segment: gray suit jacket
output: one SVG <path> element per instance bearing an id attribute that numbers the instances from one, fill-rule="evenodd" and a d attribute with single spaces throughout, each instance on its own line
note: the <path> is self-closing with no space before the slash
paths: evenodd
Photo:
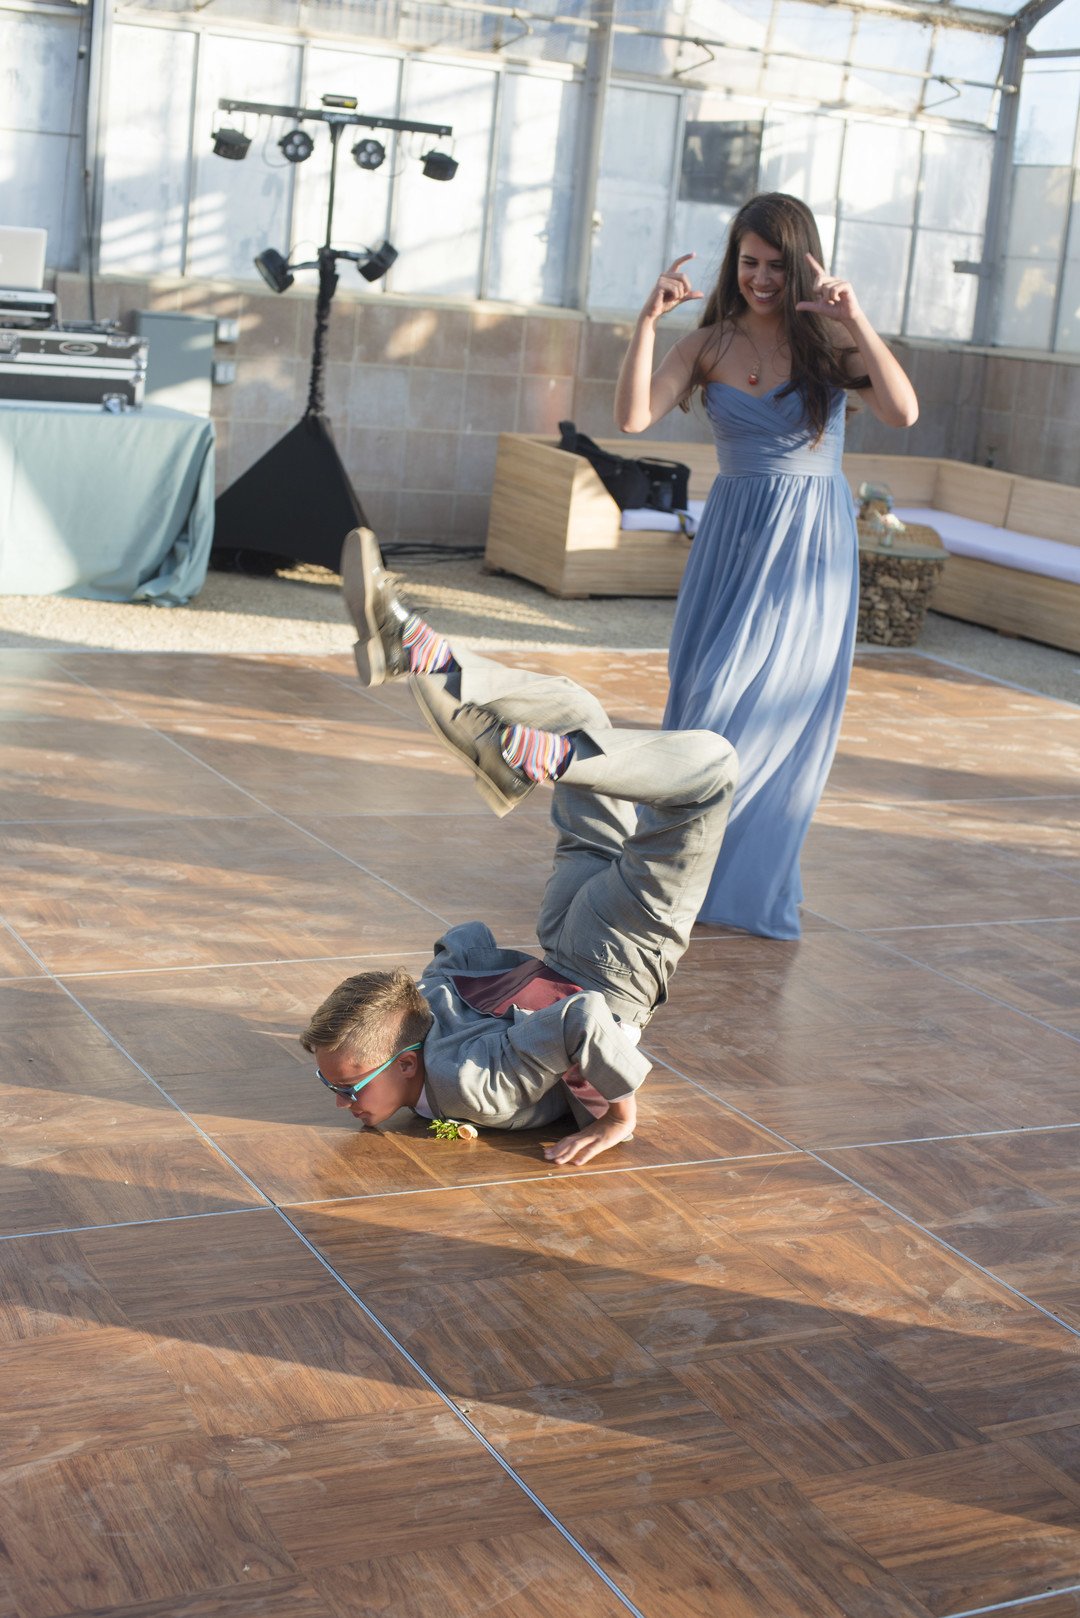
<path id="1" fill-rule="evenodd" d="M 490 929 L 478 921 L 451 928 L 435 945 L 435 957 L 418 982 L 435 1018 L 423 1048 L 427 1097 L 437 1113 L 459 1121 L 506 1129 L 534 1127 L 548 1123 L 571 1108 L 571 1097 L 561 1077 L 574 1063 L 600 1094 L 612 1101 L 626 1096 L 640 1086 L 652 1066 L 621 1033 L 602 993 L 579 992 L 532 1013 L 512 1007 L 501 1017 L 478 1012 L 465 1002 L 453 977 L 508 971 L 531 958 L 521 952 L 499 948 Z"/>

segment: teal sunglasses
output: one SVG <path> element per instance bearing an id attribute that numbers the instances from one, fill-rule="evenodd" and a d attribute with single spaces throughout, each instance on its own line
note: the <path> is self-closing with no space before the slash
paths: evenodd
<path id="1" fill-rule="evenodd" d="M 325 1077 L 318 1067 L 315 1073 L 322 1083 L 337 1095 L 354 1099 L 364 1087 L 388 1068 L 405 1052 L 422 1049 L 422 1041 L 408 1045 L 395 1053 L 381 1065 L 359 1080 L 349 1085 L 337 1085 Z"/>

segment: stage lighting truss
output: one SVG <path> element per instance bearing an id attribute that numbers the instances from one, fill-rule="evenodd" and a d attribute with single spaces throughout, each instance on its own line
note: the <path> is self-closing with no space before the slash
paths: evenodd
<path id="1" fill-rule="evenodd" d="M 294 164 L 305 162 L 311 156 L 314 149 L 314 141 L 306 131 L 298 127 L 286 133 L 277 143 L 287 161 Z"/>
<path id="2" fill-rule="evenodd" d="M 378 169 L 386 159 L 386 150 L 384 145 L 376 139 L 368 137 L 357 141 L 352 148 L 352 155 L 355 162 L 361 169 L 370 171 Z"/>
<path id="3" fill-rule="evenodd" d="M 229 127 L 222 127 L 212 132 L 213 148 L 214 154 L 231 161 L 241 161 L 246 157 L 251 144 L 251 138 L 239 130 Z"/>
<path id="4" fill-rule="evenodd" d="M 453 179 L 459 166 L 456 160 L 447 153 L 433 149 L 423 154 L 422 160 L 424 176 L 438 181 L 447 182 Z"/>

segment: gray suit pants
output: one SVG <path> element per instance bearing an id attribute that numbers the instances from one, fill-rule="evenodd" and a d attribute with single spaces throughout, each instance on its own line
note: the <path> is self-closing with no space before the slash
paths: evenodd
<path id="1" fill-rule="evenodd" d="M 669 976 L 685 950 L 716 861 L 737 781 L 737 758 L 731 745 L 711 731 L 671 732 L 613 728 L 600 701 L 570 679 L 513 669 L 468 652 L 457 654 L 462 673 L 445 677 L 459 683 L 460 697 L 507 723 L 523 723 L 571 736 L 574 758 L 554 789 L 551 813 L 558 836 L 553 868 L 536 927 L 548 964 L 583 987 L 601 991 L 613 1012 L 625 1021 L 643 1026 L 666 995 Z"/>

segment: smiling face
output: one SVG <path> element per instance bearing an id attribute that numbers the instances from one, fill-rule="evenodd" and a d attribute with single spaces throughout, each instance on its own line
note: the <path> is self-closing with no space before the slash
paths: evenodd
<path id="1" fill-rule="evenodd" d="M 786 282 L 784 260 L 780 250 L 749 230 L 740 240 L 737 263 L 737 283 L 739 291 L 747 307 L 751 312 L 765 316 L 782 314 Z"/>
<path id="2" fill-rule="evenodd" d="M 402 1108 L 416 1106 L 425 1081 L 421 1050 L 403 1051 L 353 1097 L 339 1095 L 334 1099 L 338 1108 L 348 1110 L 356 1120 L 366 1127 L 374 1127 L 386 1121 Z M 357 1084 L 372 1072 L 372 1066 L 359 1063 L 343 1050 L 332 1050 L 316 1046 L 313 1052 L 320 1072 L 331 1084 L 344 1086 Z"/>

